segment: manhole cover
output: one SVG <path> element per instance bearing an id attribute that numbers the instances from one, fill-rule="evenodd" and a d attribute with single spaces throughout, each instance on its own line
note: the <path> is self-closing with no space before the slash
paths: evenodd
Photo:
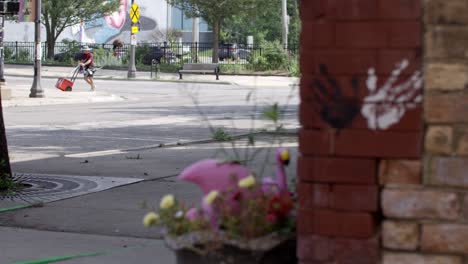
<path id="1" fill-rule="evenodd" d="M 43 203 L 61 200 L 86 194 L 93 193 L 124 185 L 130 184 L 142 181 L 143 179 L 108 177 L 84 176 L 54 175 L 15 173 L 14 176 L 15 181 L 22 184 L 21 188 L 15 191 L 0 195 L 0 200 L 8 200 L 30 204 L 31 203 Z"/>

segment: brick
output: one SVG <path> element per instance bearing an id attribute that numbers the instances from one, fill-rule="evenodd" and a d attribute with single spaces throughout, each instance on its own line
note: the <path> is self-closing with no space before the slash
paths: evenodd
<path id="1" fill-rule="evenodd" d="M 468 193 L 465 193 L 463 201 L 463 217 L 465 221 L 468 220 Z"/>
<path id="2" fill-rule="evenodd" d="M 468 128 L 462 128 L 458 133 L 458 139 L 456 143 L 457 149 L 457 154 L 461 156 L 468 156 Z"/>
<path id="3" fill-rule="evenodd" d="M 310 86 L 303 89 L 302 103 L 300 106 L 300 120 L 303 128 L 309 129 L 320 128 L 331 128 L 333 124 L 329 122 L 324 114 L 326 113 L 328 108 L 331 105 L 315 98 L 310 99 L 314 93 L 318 92 L 315 87 Z M 353 119 L 347 123 L 345 121 L 346 127 L 359 128 L 367 128 L 367 122 L 358 110 L 354 119 Z M 343 99 L 349 102 L 355 101 L 358 106 L 360 103 L 357 99 L 350 97 L 344 96 Z M 359 109 L 360 107 L 356 107 Z"/>
<path id="4" fill-rule="evenodd" d="M 379 0 L 379 14 L 381 18 L 388 19 L 418 19 L 422 16 L 421 12 L 422 8 L 421 5 L 421 1 L 417 0 L 418 1 L 412 0 L 395 0 L 391 1 L 383 0 Z"/>
<path id="5" fill-rule="evenodd" d="M 468 94 L 458 94 L 452 93 L 450 94 L 426 94 L 424 98 L 425 120 L 429 123 L 449 123 L 468 122 Z"/>
<path id="6" fill-rule="evenodd" d="M 422 22 L 418 20 L 415 21 L 391 22 L 388 26 L 389 42 L 389 46 L 395 48 L 418 48 L 422 46 Z"/>
<path id="7" fill-rule="evenodd" d="M 431 255 L 427 255 L 408 253 L 385 253 L 383 257 L 383 264 L 462 264 L 462 257 L 458 256 L 445 256 Z"/>
<path id="8" fill-rule="evenodd" d="M 429 1 L 426 1 L 425 8 L 425 24 L 450 25 L 468 25 L 468 18 L 466 15 L 468 12 L 468 2 L 464 0 L 453 0 L 449 1 L 445 0 L 433 0 Z"/>
<path id="9" fill-rule="evenodd" d="M 335 18 L 338 20 L 362 20 L 373 19 L 377 18 L 378 14 L 378 5 L 377 1 L 373 0 L 338 0 L 336 1 L 329 1 L 329 9 L 335 9 Z"/>
<path id="10" fill-rule="evenodd" d="M 369 239 L 354 239 L 334 238 L 312 235 L 299 235 L 298 240 L 298 248 L 297 248 L 299 260 L 305 263 L 321 263 L 360 264 L 373 264 L 378 263 L 379 255 L 379 237 L 375 236 Z"/>
<path id="11" fill-rule="evenodd" d="M 321 236 L 340 237 L 347 238 L 366 239 L 372 237 L 376 231 L 376 222 L 374 216 L 368 213 L 361 213 L 341 212 L 330 210 L 299 210 L 298 227 L 298 232 L 301 234 L 313 234 Z"/>
<path id="12" fill-rule="evenodd" d="M 395 70 L 396 66 L 404 60 L 408 60 L 409 64 L 407 68 L 402 72 L 402 75 L 411 75 L 417 71 L 422 71 L 422 52 L 421 48 L 413 48 L 409 49 L 387 49 L 379 50 L 378 55 L 377 74 L 389 76 L 393 70 Z"/>
<path id="13" fill-rule="evenodd" d="M 426 178 L 428 184 L 441 186 L 451 186 L 459 188 L 464 187 L 468 187 L 468 158 L 456 157 L 434 157 L 430 162 L 430 170 Z"/>
<path id="14" fill-rule="evenodd" d="M 300 147 L 300 152 L 305 155 L 328 155 L 333 154 L 332 143 L 333 138 L 332 136 L 332 132 L 328 130 L 309 130 L 301 129 L 299 136 Z"/>
<path id="15" fill-rule="evenodd" d="M 422 172 L 422 165 L 420 160 L 382 160 L 379 165 L 379 181 L 381 185 L 394 184 L 404 184 L 416 185 L 421 184 Z"/>
<path id="16" fill-rule="evenodd" d="M 299 117 L 303 128 L 308 129 L 319 129 L 332 128 L 333 123 L 327 122 L 326 118 L 323 116 L 323 112 L 326 112 L 329 105 L 323 102 L 320 102 L 316 99 L 310 99 L 313 95 L 313 87 L 306 87 L 301 92 L 302 102 L 299 111 Z M 407 110 L 398 122 L 393 124 L 388 128 L 392 131 L 412 132 L 419 131 L 423 131 L 423 111 L 422 106 L 415 107 L 417 108 Z M 369 125 L 367 119 L 360 112 L 351 120 L 343 123 L 347 129 L 368 129 Z M 350 97 L 349 100 L 353 100 Z"/>
<path id="17" fill-rule="evenodd" d="M 468 66 L 464 64 L 456 63 L 430 63 L 426 66 L 425 81 L 425 88 L 429 91 L 461 91 L 467 86 L 468 82 Z"/>
<path id="18" fill-rule="evenodd" d="M 439 27 L 429 27 L 426 31 L 424 38 L 425 44 L 425 56 L 429 59 L 462 59 L 468 57 L 468 31 L 465 27 L 447 26 L 443 26 Z"/>
<path id="19" fill-rule="evenodd" d="M 452 152 L 453 136 L 453 128 L 446 126 L 430 126 L 427 131 L 425 141 L 425 151 L 434 154 L 449 154 Z"/>
<path id="20" fill-rule="evenodd" d="M 448 192 L 427 190 L 413 190 L 385 189 L 382 194 L 382 202 L 383 214 L 387 217 L 391 218 L 410 219 L 427 219 L 450 220 L 456 220 L 460 215 L 461 207 L 456 193 L 452 192 Z"/>
<path id="21" fill-rule="evenodd" d="M 312 21 L 316 20 L 318 18 L 323 17 L 327 15 L 327 1 L 317 1 L 301 0 L 300 2 L 300 6 L 299 10 L 300 10 L 301 19 L 303 22 Z"/>
<path id="22" fill-rule="evenodd" d="M 458 224 L 427 224 L 423 225 L 421 239 L 421 248 L 423 252 L 438 253 L 453 253 L 468 254 L 468 225 Z"/>
<path id="23" fill-rule="evenodd" d="M 358 129 L 347 129 L 341 131 L 335 138 L 335 151 L 336 155 L 339 155 L 355 157 L 368 157 L 391 158 L 419 158 L 421 155 L 421 148 L 422 134 L 419 132 L 406 132 L 384 131 L 356 130 Z M 357 141 L 360 145 L 355 145 Z"/>
<path id="24" fill-rule="evenodd" d="M 298 171 L 300 179 L 304 181 L 327 183 L 340 183 L 363 184 L 372 184 L 376 182 L 376 161 L 372 159 L 339 158 L 313 157 L 300 157 L 298 163 Z"/>
<path id="25" fill-rule="evenodd" d="M 334 44 L 334 23 L 328 23 L 321 21 L 316 22 L 306 22 L 302 24 L 301 45 L 302 47 L 306 47 L 307 49 L 319 47 L 332 47 Z"/>
<path id="26" fill-rule="evenodd" d="M 322 64 L 326 66 L 331 75 L 344 75 L 342 74 L 351 75 L 367 75 L 369 68 L 375 67 L 377 64 L 377 51 L 373 50 L 350 50 L 334 49 L 332 50 L 323 50 L 317 51 L 315 55 L 316 59 L 317 67 Z M 317 68 L 315 72 L 319 72 Z"/>
<path id="27" fill-rule="evenodd" d="M 331 186 L 326 184 L 310 184 L 302 182 L 298 187 L 299 207 L 304 209 L 325 208 L 330 208 L 331 192 Z"/>
<path id="28" fill-rule="evenodd" d="M 389 127 L 387 131 L 398 132 L 421 132 L 424 130 L 423 113 L 422 103 L 416 103 L 415 108 L 409 109 L 408 108 L 410 104 L 413 105 L 413 103 L 407 102 L 409 103 L 397 104 L 402 107 L 399 109 L 405 109 L 403 115 L 399 121 L 393 124 Z M 395 104 L 391 104 L 389 105 L 394 106 Z"/>
<path id="29" fill-rule="evenodd" d="M 331 207 L 336 210 L 362 212 L 376 212 L 378 209 L 378 201 L 379 191 L 377 185 L 332 185 L 332 194 Z"/>
<path id="30" fill-rule="evenodd" d="M 419 244 L 419 228 L 418 223 L 389 221 L 385 221 L 383 224 L 382 233 L 382 239 L 384 248 L 388 249 L 397 250 L 416 250 Z"/>
<path id="31" fill-rule="evenodd" d="M 321 236 L 311 235 L 307 235 L 299 234 L 298 237 L 297 251 L 297 255 L 300 260 L 323 261 L 330 260 L 333 255 L 333 242 L 331 238 Z"/>
<path id="32" fill-rule="evenodd" d="M 379 236 L 375 236 L 368 239 L 345 239 L 339 238 L 335 239 L 334 245 L 334 249 L 335 263 L 344 264 L 373 264 L 380 263 L 380 249 Z"/>
<path id="33" fill-rule="evenodd" d="M 374 21 L 370 22 L 344 22 L 336 24 L 336 43 L 337 47 L 356 48 L 382 48 L 387 46 L 388 42 L 388 38 L 387 27 L 382 23 L 378 23 Z M 347 59 L 343 58 L 341 59 L 344 61 Z"/>
<path id="34" fill-rule="evenodd" d="M 316 62 L 315 60 L 314 53 L 308 50 L 311 48 L 301 45 L 300 52 L 300 69 L 302 74 L 301 79 L 301 85 L 308 82 L 303 82 L 306 80 L 310 79 L 309 75 L 312 76 L 316 73 L 315 71 L 317 67 L 316 66 Z"/>

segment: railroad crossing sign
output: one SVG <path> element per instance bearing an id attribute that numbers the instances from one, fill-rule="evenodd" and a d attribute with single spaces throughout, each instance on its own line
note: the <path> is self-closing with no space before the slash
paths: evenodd
<path id="1" fill-rule="evenodd" d="M 140 15 L 140 10 L 138 5 L 134 3 L 135 4 L 132 4 L 130 12 L 130 16 L 131 20 L 133 23 L 137 23 L 139 21 Z"/>

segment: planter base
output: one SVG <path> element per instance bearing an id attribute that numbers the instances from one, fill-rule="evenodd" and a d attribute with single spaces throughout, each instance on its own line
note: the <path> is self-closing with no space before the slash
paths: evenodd
<path id="1" fill-rule="evenodd" d="M 205 255 L 201 255 L 189 249 L 181 249 L 175 251 L 177 262 L 177 264 L 297 264 L 296 251 L 296 240 L 289 240 L 268 251 L 253 251 L 240 249 L 232 246 L 223 246 L 217 250 L 211 251 Z"/>

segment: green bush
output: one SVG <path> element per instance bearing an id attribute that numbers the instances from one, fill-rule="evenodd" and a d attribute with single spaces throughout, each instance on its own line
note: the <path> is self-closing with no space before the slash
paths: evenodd
<path id="1" fill-rule="evenodd" d="M 27 49 L 19 49 L 18 54 L 16 54 L 16 61 L 22 63 L 30 63 L 32 58 L 32 57 L 29 50 Z"/>
<path id="2" fill-rule="evenodd" d="M 76 64 L 75 60 L 75 56 L 76 54 L 81 52 L 81 50 L 80 43 L 74 40 L 63 39 L 62 43 L 63 45 L 59 50 L 60 55 L 54 57 L 60 62 L 65 62 L 74 65 Z"/>
<path id="3" fill-rule="evenodd" d="M 143 62 L 143 57 L 147 54 L 151 52 L 151 47 L 147 44 L 145 42 L 145 44 L 137 46 L 135 50 L 135 61 L 138 65 L 139 64 Z M 130 50 L 127 52 L 130 53 Z"/>
<path id="4" fill-rule="evenodd" d="M 107 50 L 102 48 L 98 48 L 93 51 L 95 65 L 98 67 L 111 66 L 118 66 L 122 65 L 122 60 L 118 57 L 114 56 L 113 52 L 111 50 Z"/>
<path id="5" fill-rule="evenodd" d="M 9 47 L 5 47 L 4 50 L 4 59 L 6 62 L 13 61 L 14 59 L 14 51 L 13 49 Z"/>
<path id="6" fill-rule="evenodd" d="M 289 72 L 291 76 L 296 77 L 300 77 L 301 72 L 300 69 L 299 59 L 298 56 L 294 56 L 290 61 L 289 66 Z"/>
<path id="7" fill-rule="evenodd" d="M 261 53 L 257 53 L 252 56 L 250 56 L 248 60 L 254 70 L 258 71 L 279 70 L 287 70 L 289 66 L 289 60 L 288 55 L 281 43 L 276 41 L 272 42 L 265 42 L 261 50 Z"/>

